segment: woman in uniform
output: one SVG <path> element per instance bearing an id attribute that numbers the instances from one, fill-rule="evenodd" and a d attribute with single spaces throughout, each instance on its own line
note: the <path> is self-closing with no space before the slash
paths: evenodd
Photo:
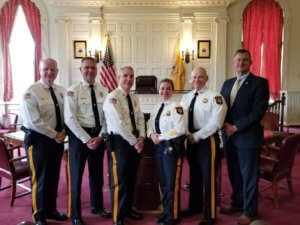
<path id="1" fill-rule="evenodd" d="M 154 150 L 154 154 L 160 186 L 162 193 L 162 197 L 163 213 L 154 219 L 156 222 L 162 225 L 172 225 L 178 222 L 180 195 L 179 195 L 181 175 L 182 160 L 182 156 L 181 152 L 184 151 L 183 139 L 182 138 L 186 131 L 184 121 L 183 108 L 171 98 L 175 87 L 171 79 L 164 79 L 160 82 L 159 89 L 159 93 L 162 99 L 162 103 L 156 105 L 151 113 L 150 118 L 147 124 L 147 135 L 153 142 L 155 146 Z"/>

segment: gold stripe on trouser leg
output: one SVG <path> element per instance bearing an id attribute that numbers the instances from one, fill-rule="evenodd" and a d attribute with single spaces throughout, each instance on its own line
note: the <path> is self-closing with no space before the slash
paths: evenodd
<path id="1" fill-rule="evenodd" d="M 119 187 L 118 183 L 117 168 L 117 163 L 116 159 L 115 152 L 111 152 L 113 162 L 113 166 L 112 171 L 113 171 L 114 191 L 113 208 L 113 222 L 115 223 L 117 222 L 118 210 L 118 197 Z"/>
<path id="2" fill-rule="evenodd" d="M 68 180 L 67 187 L 67 215 L 70 219 L 71 213 L 71 181 L 70 164 L 70 149 L 69 147 L 67 154 L 68 154 L 67 161 L 67 178 L 68 176 L 67 182 Z"/>
<path id="3" fill-rule="evenodd" d="M 33 158 L 33 145 L 29 146 L 28 151 L 29 161 L 31 173 L 32 187 L 32 199 L 33 217 L 33 218 L 35 222 L 34 215 L 36 214 L 37 210 L 37 205 L 36 196 L 37 186 L 36 173 Z"/>
<path id="4" fill-rule="evenodd" d="M 211 214 L 212 218 L 215 218 L 215 184 L 215 166 L 216 148 L 215 137 L 213 136 L 210 137 L 211 147 Z"/>
<path id="5" fill-rule="evenodd" d="M 179 198 L 178 200 L 179 194 L 178 195 L 179 190 L 180 178 L 182 159 L 180 158 L 178 158 L 177 163 L 177 167 L 175 181 L 174 199 L 174 207 L 173 209 L 174 219 L 177 219 L 178 217 L 178 210 Z"/>

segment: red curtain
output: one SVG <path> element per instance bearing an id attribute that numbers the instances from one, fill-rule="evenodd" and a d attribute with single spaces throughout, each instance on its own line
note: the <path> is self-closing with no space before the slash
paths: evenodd
<path id="1" fill-rule="evenodd" d="M 4 102 L 10 101 L 13 97 L 13 86 L 12 79 L 11 62 L 9 50 L 9 44 L 17 10 L 19 5 L 21 5 L 23 9 L 28 25 L 33 37 L 33 39 L 35 42 L 35 81 L 39 80 L 40 77 L 38 67 L 39 62 L 41 59 L 41 33 L 40 16 L 39 11 L 35 4 L 29 0 L 10 0 L 5 3 L 1 10 L 0 20 L 2 43 L 3 52 L 3 56 L 4 88 Z"/>
<path id="2" fill-rule="evenodd" d="M 281 65 L 282 32 L 283 26 L 283 13 L 279 4 L 273 0 L 252 0 L 244 10 L 243 19 L 243 47 L 249 50 L 253 59 L 252 69 L 251 67 L 252 72 L 268 79 L 269 83 L 271 97 L 274 99 L 278 98 L 281 87 L 280 83 Z"/>

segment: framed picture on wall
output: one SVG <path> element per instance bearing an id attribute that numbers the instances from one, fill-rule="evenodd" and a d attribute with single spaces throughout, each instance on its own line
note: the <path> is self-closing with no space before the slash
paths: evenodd
<path id="1" fill-rule="evenodd" d="M 74 43 L 74 58 L 83 58 L 87 56 L 87 42 L 84 40 L 75 40 Z"/>
<path id="2" fill-rule="evenodd" d="M 211 41 L 209 40 L 198 40 L 198 58 L 210 58 L 211 46 Z"/>

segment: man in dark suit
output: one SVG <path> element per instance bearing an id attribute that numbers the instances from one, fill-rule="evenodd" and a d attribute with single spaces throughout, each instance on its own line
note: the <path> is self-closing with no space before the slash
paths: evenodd
<path id="1" fill-rule="evenodd" d="M 260 123 L 268 106 L 269 94 L 268 83 L 267 79 L 253 75 L 250 71 L 250 67 L 252 63 L 250 52 L 244 49 L 240 49 L 236 52 L 233 63 L 236 71 L 236 77 L 226 80 L 223 85 L 221 92 L 228 106 L 228 109 L 223 128 L 223 135 L 224 145 L 227 161 L 228 173 L 233 192 L 231 196 L 232 202 L 227 208 L 221 208 L 220 213 L 228 214 L 236 212 L 244 212 L 237 220 L 237 224 L 242 225 L 250 224 L 257 215 L 258 197 L 258 177 L 259 155 L 260 149 L 263 143 L 263 129 Z"/>

